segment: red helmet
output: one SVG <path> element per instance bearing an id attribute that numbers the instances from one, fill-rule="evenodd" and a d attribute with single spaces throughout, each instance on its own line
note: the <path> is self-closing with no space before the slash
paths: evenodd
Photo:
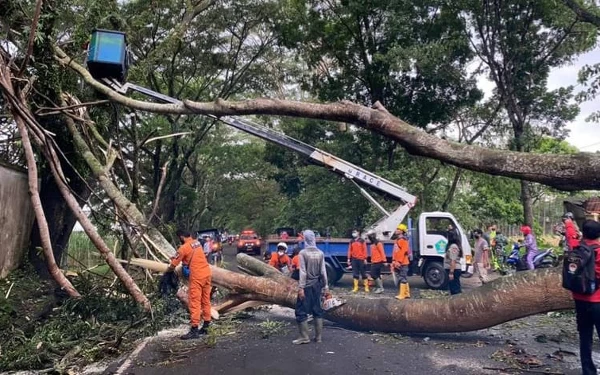
<path id="1" fill-rule="evenodd" d="M 521 226 L 521 231 L 524 235 L 528 235 L 532 233 L 531 227 L 530 227 L 526 225 L 522 225 L 524 226 Z"/>

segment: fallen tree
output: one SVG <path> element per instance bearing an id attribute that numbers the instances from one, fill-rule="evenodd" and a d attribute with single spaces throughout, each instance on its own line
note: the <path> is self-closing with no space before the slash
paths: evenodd
<path id="1" fill-rule="evenodd" d="M 516 178 L 539 183 L 562 190 L 573 191 L 600 188 L 600 155 L 592 153 L 562 154 L 539 154 L 487 148 L 479 146 L 458 143 L 439 138 L 411 125 L 392 115 L 378 102 L 371 108 L 347 101 L 325 104 L 272 99 L 256 99 L 235 102 L 220 100 L 213 102 L 195 102 L 188 100 L 183 100 L 182 104 L 161 104 L 131 99 L 112 90 L 93 78 L 87 70 L 56 47 L 56 59 L 62 64 L 71 68 L 81 76 L 84 81 L 111 100 L 127 107 L 143 111 L 167 114 L 191 114 L 220 116 L 243 115 L 265 115 L 298 117 L 350 123 L 381 134 L 397 142 L 411 154 L 439 160 L 466 169 L 489 174 Z"/>
<path id="2" fill-rule="evenodd" d="M 474 290 L 459 295 L 432 299 L 412 299 L 400 301 L 392 298 L 368 298 L 348 297 L 344 305 L 334 309 L 326 314 L 326 319 L 357 330 L 405 333 L 436 333 L 465 332 L 488 328 L 509 321 L 537 314 L 574 308 L 573 300 L 568 292 L 561 287 L 561 275 L 558 268 L 519 273 L 515 276 L 501 278 Z M 256 259 L 244 254 L 239 254 L 236 259 L 243 270 L 260 276 L 253 276 L 212 267 L 213 284 L 227 289 L 231 292 L 226 300 L 214 308 L 221 314 L 237 311 L 237 307 L 255 305 L 260 302 L 274 304 L 294 308 L 297 294 L 297 282 L 284 276 L 272 267 Z M 160 272 L 166 270 L 167 264 L 145 261 L 144 266 Z M 187 304 L 187 295 L 179 293 L 179 298 Z"/>

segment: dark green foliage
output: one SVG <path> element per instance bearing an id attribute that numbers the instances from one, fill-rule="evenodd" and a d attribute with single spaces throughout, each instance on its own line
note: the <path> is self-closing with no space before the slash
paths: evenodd
<path id="1" fill-rule="evenodd" d="M 84 295 L 80 300 L 67 299 L 59 292 L 55 291 L 51 285 L 41 281 L 29 271 L 14 272 L 9 279 L 0 282 L 0 371 L 42 369 L 58 365 L 61 359 L 71 350 L 77 346 L 80 352 L 68 365 L 81 365 L 108 356 L 116 355 L 130 348 L 134 341 L 163 329 L 186 322 L 187 313 L 173 295 L 164 299 L 157 295 L 154 283 L 146 285 L 146 293 L 150 293 L 153 306 L 152 316 L 143 312 L 118 284 L 112 286 L 112 280 L 86 273 L 81 274 L 73 279 L 73 285 Z M 12 282 L 14 286 L 8 299 L 3 299 Z"/>

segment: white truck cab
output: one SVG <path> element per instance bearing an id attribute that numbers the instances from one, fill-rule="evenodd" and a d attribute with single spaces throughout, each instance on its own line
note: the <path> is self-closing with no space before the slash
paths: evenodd
<path id="1" fill-rule="evenodd" d="M 420 273 L 429 287 L 435 289 L 443 288 L 448 282 L 443 263 L 444 263 L 445 251 L 447 240 L 446 235 L 449 224 L 456 228 L 460 236 L 463 255 L 460 261 L 463 274 L 468 277 L 472 275 L 472 251 L 467 234 L 452 214 L 447 212 L 426 212 L 420 214 L 416 228 L 411 228 L 411 244 L 413 253 L 419 260 L 418 264 Z"/>

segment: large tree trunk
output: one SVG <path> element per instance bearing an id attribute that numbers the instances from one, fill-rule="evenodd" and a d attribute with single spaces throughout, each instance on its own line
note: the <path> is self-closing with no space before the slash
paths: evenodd
<path id="1" fill-rule="evenodd" d="M 62 265 L 61 260 L 66 260 L 66 253 L 70 236 L 77 220 L 75 216 L 64 200 L 51 173 L 45 173 L 41 181 L 41 185 L 40 196 L 45 215 L 47 219 L 54 256 L 58 263 Z M 43 255 L 37 249 L 42 247 L 38 224 L 36 220 L 32 231 L 30 247 L 28 256 L 29 260 L 39 275 L 44 278 L 50 278 Z M 80 207 L 83 203 L 83 200 L 89 198 L 90 192 L 86 184 L 73 174 L 71 167 L 63 166 L 69 179 L 71 188 L 79 199 Z"/>
<path id="2" fill-rule="evenodd" d="M 215 115 L 219 116 L 264 114 L 269 115 L 308 118 L 350 123 L 382 134 L 394 140 L 412 154 L 431 158 L 469 170 L 537 182 L 563 190 L 575 191 L 600 188 L 600 155 L 590 153 L 566 154 L 538 154 L 486 148 L 444 140 L 414 127 L 392 115 L 378 103 L 372 109 L 346 101 L 328 104 L 306 103 L 292 101 L 269 99 L 258 99 L 235 102 L 219 100 L 207 103 L 194 102 L 185 100 L 183 104 L 162 104 L 133 100 L 114 91 L 94 79 L 84 67 L 78 64 L 56 47 L 57 58 L 61 63 L 72 68 L 89 84 L 112 100 L 126 106 L 140 110 L 159 113 Z"/>
<path id="3" fill-rule="evenodd" d="M 60 101 L 60 92 L 56 83 L 61 74 L 60 67 L 55 65 L 51 47 L 55 40 L 55 32 L 54 28 L 57 15 L 55 0 L 46 0 L 39 3 L 41 16 L 38 30 L 30 30 L 41 38 L 34 38 L 35 43 L 31 47 L 33 66 L 37 78 L 33 98 L 37 106 L 52 106 Z M 65 259 L 64 252 L 68 247 L 69 239 L 76 221 L 75 217 L 64 200 L 49 170 L 49 166 L 45 163 L 42 172 L 40 195 L 45 215 L 48 222 L 54 256 L 58 263 Z M 38 117 L 38 120 L 45 130 L 53 133 L 56 144 L 73 165 L 77 165 L 81 160 L 76 153 L 71 139 L 63 121 L 59 115 Z M 90 192 L 86 184 L 71 167 L 61 159 L 61 165 L 70 188 L 78 198 L 80 206 L 89 198 Z M 37 221 L 32 231 L 31 242 L 28 258 L 42 277 L 48 277 L 45 261 L 41 259 L 37 248 L 41 246 Z"/>
<path id="4" fill-rule="evenodd" d="M 77 298 L 81 296 L 61 271 L 56 262 L 51 244 L 50 234 L 39 193 L 38 170 L 33 149 L 30 140 L 27 128 L 23 116 L 14 109 L 18 105 L 16 102 L 16 94 L 12 82 L 12 75 L 10 69 L 5 64 L 4 57 L 0 55 L 0 84 L 4 90 L 7 103 L 10 103 L 9 107 L 13 113 L 13 118 L 17 125 L 21 139 L 27 163 L 28 181 L 30 197 L 38 225 L 38 229 L 41 241 L 41 245 L 45 259 L 48 273 L 56 282 L 63 289 L 72 297 Z M 39 13 L 39 2 L 38 4 L 38 15 Z"/>
<path id="5" fill-rule="evenodd" d="M 533 271 L 522 272 L 512 277 L 501 278 L 474 290 L 458 295 L 433 299 L 412 299 L 400 301 L 393 298 L 370 298 L 348 297 L 345 304 L 326 313 L 326 319 L 354 329 L 385 332 L 420 333 L 467 332 L 491 327 L 509 321 L 537 314 L 574 308 L 573 300 L 568 292 L 561 287 L 561 275 L 558 269 L 545 269 Z M 272 267 L 256 259 L 240 253 L 236 258 L 244 271 L 263 276 L 252 276 L 212 267 L 212 283 L 233 292 L 226 301 L 219 305 L 220 313 L 223 314 L 248 301 L 260 301 L 295 308 L 297 292 L 297 282 L 284 276 Z M 158 263 L 153 269 L 157 271 L 164 271 L 168 265 Z M 187 295 L 179 294 L 186 301 Z M 148 266 L 148 261 L 141 261 Z"/>
<path id="6" fill-rule="evenodd" d="M 521 201 L 523 206 L 524 214 L 524 223 L 532 228 L 534 224 L 533 205 L 533 199 L 531 195 L 531 183 L 527 181 L 521 180 L 520 187 L 521 185 Z"/>

